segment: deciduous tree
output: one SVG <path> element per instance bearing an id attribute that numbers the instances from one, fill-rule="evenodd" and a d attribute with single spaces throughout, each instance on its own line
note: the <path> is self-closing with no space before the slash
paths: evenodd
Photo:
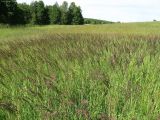
<path id="1" fill-rule="evenodd" d="M 50 23 L 53 24 L 60 24 L 61 22 L 61 13 L 60 8 L 57 2 L 52 6 L 50 6 L 49 14 L 50 18 Z"/>
<path id="2" fill-rule="evenodd" d="M 65 24 L 65 25 L 69 24 L 69 20 L 68 9 L 68 4 L 65 0 L 60 7 L 61 13 L 61 24 Z"/>

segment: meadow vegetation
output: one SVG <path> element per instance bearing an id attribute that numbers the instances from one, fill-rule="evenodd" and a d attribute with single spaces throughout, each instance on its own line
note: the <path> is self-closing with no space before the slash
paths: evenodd
<path id="1" fill-rule="evenodd" d="M 160 83 L 159 79 L 160 65 L 160 25 L 157 21 L 153 23 L 139 23 L 96 25 L 72 26 L 45 26 L 5 28 L 0 28 L 0 119 L 3 120 L 84 120 L 160 120 Z"/>

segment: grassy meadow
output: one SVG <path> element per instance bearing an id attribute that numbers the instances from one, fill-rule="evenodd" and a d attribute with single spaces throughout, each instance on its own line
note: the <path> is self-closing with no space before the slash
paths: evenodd
<path id="1" fill-rule="evenodd" d="M 131 23 L 119 24 L 97 25 L 69 26 L 44 26 L 26 27 L 0 28 L 0 120 L 160 120 L 160 22 L 155 22 L 153 23 Z"/>

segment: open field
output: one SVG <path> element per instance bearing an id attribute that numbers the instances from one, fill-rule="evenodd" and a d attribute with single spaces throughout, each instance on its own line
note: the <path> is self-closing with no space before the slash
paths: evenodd
<path id="1" fill-rule="evenodd" d="M 46 26 L 8 28 L 1 28 L 0 31 L 0 120 L 159 120 L 160 118 L 160 66 L 160 23 L 156 22 L 152 23 L 135 23 L 119 24 L 97 25 L 71 26 Z"/>

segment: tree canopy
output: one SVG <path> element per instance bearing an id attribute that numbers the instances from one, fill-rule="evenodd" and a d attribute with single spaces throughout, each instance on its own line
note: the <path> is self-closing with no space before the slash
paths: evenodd
<path id="1" fill-rule="evenodd" d="M 51 24 L 76 25 L 83 24 L 84 22 L 84 17 L 83 19 L 81 8 L 78 6 L 73 2 L 69 5 L 65 0 L 60 6 L 57 2 L 53 5 L 47 6 L 42 2 L 44 1 L 35 1 L 33 2 L 29 5 L 25 3 L 20 3 L 22 4 L 17 3 L 16 0 L 0 0 L 0 24 L 9 24 L 13 25 L 20 24 L 27 24 L 42 25 Z"/>
<path id="2" fill-rule="evenodd" d="M 61 11 L 60 11 L 58 3 L 57 2 L 52 6 L 48 6 L 49 12 L 50 25 L 51 24 L 60 24 L 61 22 Z"/>

